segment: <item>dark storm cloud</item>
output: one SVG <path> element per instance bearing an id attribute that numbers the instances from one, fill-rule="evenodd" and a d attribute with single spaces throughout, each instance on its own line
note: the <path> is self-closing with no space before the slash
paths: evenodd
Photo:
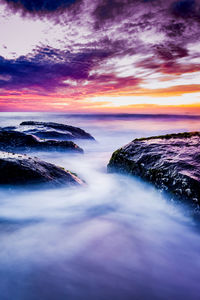
<path id="1" fill-rule="evenodd" d="M 121 0 L 123 1 L 115 0 L 101 0 L 94 11 L 94 14 L 98 20 L 103 20 L 112 19 L 117 15 L 122 14 L 123 11 L 126 7 L 130 1 L 131 0 Z"/>
<path id="2" fill-rule="evenodd" d="M 195 0 L 182 0 L 180 1 L 175 1 L 171 6 L 171 10 L 172 14 L 173 14 L 178 17 L 186 18 L 194 16 L 196 12 L 197 6 L 197 4 Z"/>
<path id="3" fill-rule="evenodd" d="M 20 57 L 15 60 L 10 60 L 0 57 L 0 88 L 15 90 L 27 89 L 34 90 L 54 91 L 58 88 L 66 87 L 69 85 L 63 82 L 68 79 L 80 81 L 88 79 L 90 70 L 99 63 L 98 62 L 103 60 L 111 54 L 102 50 L 92 51 L 88 51 L 80 53 L 72 54 L 68 52 L 64 52 L 49 48 L 44 48 L 39 51 L 32 57 Z"/>
<path id="4" fill-rule="evenodd" d="M 100 29 L 104 24 L 105 26 L 105 22 L 115 22 L 116 19 L 120 19 L 123 20 L 126 16 L 126 18 L 132 16 L 132 18 L 136 12 L 137 14 L 137 7 L 143 5 L 142 11 L 143 9 L 145 13 L 146 5 L 148 8 L 148 4 L 152 3 L 157 0 L 98 0 L 97 3 L 96 7 L 93 12 L 95 29 Z"/>
<path id="5" fill-rule="evenodd" d="M 168 24 L 163 26 L 163 31 L 165 31 L 167 36 L 171 37 L 171 38 L 183 35 L 186 28 L 186 26 L 183 22 L 181 23 L 182 22 L 177 22 L 173 20 Z"/>
<path id="6" fill-rule="evenodd" d="M 49 13 L 53 13 L 59 10 L 65 9 L 76 3 L 80 2 L 80 0 L 3 0 L 4 3 L 6 3 L 12 8 L 16 10 L 20 10 L 26 13 L 27 12 L 35 14 L 40 13 L 44 14 Z"/>
<path id="7" fill-rule="evenodd" d="M 167 44 L 163 45 L 162 44 L 160 45 L 156 45 L 155 48 L 155 53 L 157 53 L 158 57 L 162 59 L 163 60 L 169 61 L 170 60 L 175 60 L 179 58 L 187 57 L 188 56 L 188 52 L 185 48 L 178 45 L 173 44 L 165 45 Z"/>
<path id="8" fill-rule="evenodd" d="M 100 0 L 97 5 L 96 9 L 94 10 L 94 14 L 98 20 L 105 20 L 114 18 L 115 16 L 122 15 L 125 10 L 128 11 L 130 7 L 131 6 L 135 4 L 138 4 L 136 5 L 143 3 L 144 5 L 156 1 L 154 0 Z"/>

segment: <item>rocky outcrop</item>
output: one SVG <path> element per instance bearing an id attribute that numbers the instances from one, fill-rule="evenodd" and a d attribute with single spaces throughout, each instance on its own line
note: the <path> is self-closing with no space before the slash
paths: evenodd
<path id="1" fill-rule="evenodd" d="M 19 129 L 26 133 L 32 134 L 40 138 L 49 139 L 59 139 L 66 140 L 81 139 L 96 140 L 91 135 L 82 129 L 73 126 L 62 124 L 51 122 L 43 122 L 29 121 L 25 121 L 20 124 Z"/>
<path id="2" fill-rule="evenodd" d="M 83 181 L 74 174 L 69 171 L 67 171 L 62 168 L 38 159 L 29 157 L 25 155 L 22 155 L 4 152 L 0 152 L 0 185 L 19 185 L 42 184 L 47 184 L 52 187 L 62 185 L 70 186 L 75 185 L 82 185 Z"/>
<path id="3" fill-rule="evenodd" d="M 108 165 L 108 172 L 120 172 L 138 176 L 152 183 L 160 189 L 169 193 L 176 199 L 187 200 L 191 203 L 198 205 L 200 204 L 200 132 L 193 132 L 189 133 L 172 134 L 168 135 L 137 139 L 134 140 L 129 144 L 114 152 Z"/>
<path id="4" fill-rule="evenodd" d="M 44 151 L 56 151 L 54 150 L 63 151 L 71 151 L 76 152 L 83 153 L 83 150 L 77 145 L 74 142 L 70 141 L 63 141 L 47 140 L 49 141 L 42 140 L 32 135 L 26 134 L 25 133 L 11 130 L 0 130 L 0 150 L 3 151 L 8 151 L 8 152 L 12 151 L 16 152 L 37 150 Z"/>

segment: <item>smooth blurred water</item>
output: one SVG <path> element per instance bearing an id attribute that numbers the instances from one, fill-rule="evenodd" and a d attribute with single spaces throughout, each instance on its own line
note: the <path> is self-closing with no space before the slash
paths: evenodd
<path id="1" fill-rule="evenodd" d="M 73 155 L 66 153 L 51 153 L 40 152 L 31 154 L 64 167 L 79 174 L 88 184 L 84 188 L 37 190 L 28 190 L 0 187 L 0 300 L 108 300 L 145 299 L 160 300 L 199 299 L 200 289 L 199 279 L 200 271 L 200 234 L 191 216 L 187 214 L 185 208 L 167 201 L 162 194 L 153 187 L 136 178 L 106 173 L 106 166 L 113 151 L 137 137 L 184 131 L 200 130 L 200 118 L 167 116 L 77 116 L 50 114 L 0 113 L 0 126 L 15 125 L 26 120 L 54 121 L 78 126 L 90 132 L 96 139 L 97 143 L 82 141 L 76 142 L 85 149 L 85 155 Z"/>

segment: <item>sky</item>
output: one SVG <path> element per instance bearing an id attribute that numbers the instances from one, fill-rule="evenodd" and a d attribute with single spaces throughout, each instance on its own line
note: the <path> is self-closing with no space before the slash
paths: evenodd
<path id="1" fill-rule="evenodd" d="M 177 113 L 200 114 L 200 0 L 78 0 L 0 0 L 0 111 L 55 111 L 88 113 L 92 112 L 163 113 Z"/>

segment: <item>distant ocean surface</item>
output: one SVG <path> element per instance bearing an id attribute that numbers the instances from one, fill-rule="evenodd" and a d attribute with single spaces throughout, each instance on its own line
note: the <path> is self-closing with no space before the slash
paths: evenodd
<path id="1" fill-rule="evenodd" d="M 9 187 L 0 189 L 0 300 L 141 300 L 199 300 L 200 290 L 199 278 L 200 270 L 200 231 L 194 220 L 181 205 L 170 202 L 153 186 L 138 179 L 116 174 L 107 174 L 106 167 L 113 151 L 137 137 L 146 137 L 161 134 L 189 131 L 200 131 L 200 116 L 182 115 L 147 115 L 111 114 L 75 115 L 51 113 L 0 113 L 0 127 L 17 125 L 23 121 L 31 120 L 56 122 L 80 127 L 93 135 L 98 142 L 76 141 L 85 151 L 84 155 L 54 152 L 34 152 L 30 154 L 77 173 L 88 185 L 83 188 L 61 188 L 53 190 L 16 189 Z"/>

